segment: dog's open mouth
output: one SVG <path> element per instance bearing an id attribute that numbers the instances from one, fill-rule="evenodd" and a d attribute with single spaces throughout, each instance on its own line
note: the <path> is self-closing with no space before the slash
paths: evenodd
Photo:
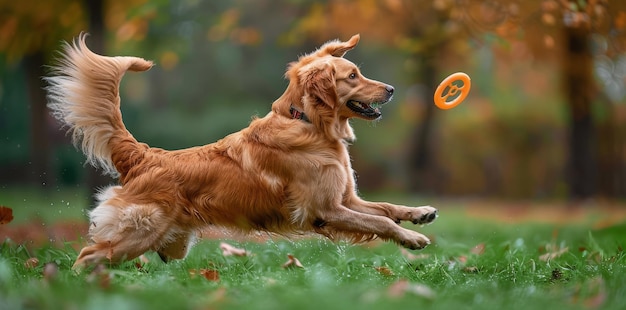
<path id="1" fill-rule="evenodd" d="M 380 118 L 382 114 L 378 108 L 386 102 L 374 102 L 369 104 L 362 102 L 354 100 L 350 100 L 345 104 L 348 108 L 365 118 L 373 120 Z"/>

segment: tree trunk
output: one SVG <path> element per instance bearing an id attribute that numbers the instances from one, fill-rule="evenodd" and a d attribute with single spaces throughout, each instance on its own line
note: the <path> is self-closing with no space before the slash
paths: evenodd
<path id="1" fill-rule="evenodd" d="M 589 41 L 590 35 L 589 29 L 583 25 L 579 27 L 564 27 L 566 42 L 564 60 L 564 80 L 565 92 L 570 114 L 570 129 L 568 138 L 569 154 L 567 169 L 567 175 L 570 198 L 574 200 L 588 199 L 595 193 L 595 169 L 594 126 L 591 111 L 591 104 L 593 89 L 592 58 Z"/>
<path id="2" fill-rule="evenodd" d="M 29 95 L 30 117 L 31 125 L 30 142 L 31 146 L 30 153 L 31 170 L 29 179 L 35 184 L 46 186 L 50 186 L 50 179 L 48 174 L 49 166 L 49 143 L 46 135 L 47 123 L 47 102 L 45 93 L 43 87 L 45 86 L 41 77 L 43 76 L 44 58 L 43 53 L 39 52 L 35 54 L 26 56 L 24 61 L 27 78 L 27 83 Z"/>
<path id="3" fill-rule="evenodd" d="M 425 86 L 424 101 L 426 104 L 423 117 L 414 130 L 415 139 L 409 152 L 410 164 L 409 162 L 410 172 L 410 182 L 409 187 L 411 191 L 429 192 L 433 191 L 433 176 L 434 170 L 432 166 L 432 154 L 431 142 L 432 130 L 434 123 L 434 118 L 435 110 L 432 101 L 432 95 L 434 92 L 437 84 L 436 77 L 436 70 L 433 57 L 425 57 L 422 61 L 422 69 L 421 73 L 422 81 Z"/>

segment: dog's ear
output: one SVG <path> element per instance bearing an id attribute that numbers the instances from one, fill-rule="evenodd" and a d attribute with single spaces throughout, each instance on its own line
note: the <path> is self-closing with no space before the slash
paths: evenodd
<path id="1" fill-rule="evenodd" d="M 310 98 L 327 105 L 332 108 L 334 108 L 337 101 L 337 97 L 335 83 L 335 70 L 334 65 L 329 62 L 315 62 L 301 68 L 299 72 L 299 77 L 306 95 L 310 96 Z"/>
<path id="2" fill-rule="evenodd" d="M 361 35 L 357 34 L 353 36 L 347 41 L 343 42 L 337 40 L 328 42 L 320 47 L 316 54 L 318 56 L 322 56 L 329 55 L 337 57 L 343 57 L 347 52 L 355 47 L 358 43 Z"/>

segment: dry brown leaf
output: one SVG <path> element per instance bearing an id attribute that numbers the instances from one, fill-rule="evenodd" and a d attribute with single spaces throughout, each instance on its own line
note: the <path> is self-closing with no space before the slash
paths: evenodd
<path id="1" fill-rule="evenodd" d="M 210 281 L 217 282 L 220 280 L 219 271 L 214 269 L 198 269 L 200 270 L 194 269 L 192 269 L 188 271 L 192 277 L 199 275 L 203 276 L 205 279 Z"/>
<path id="2" fill-rule="evenodd" d="M 467 256 L 463 255 L 461 256 L 460 256 L 456 259 L 460 262 L 458 263 L 465 264 L 466 264 L 468 259 L 467 260 Z"/>
<path id="3" fill-rule="evenodd" d="M 45 280 L 49 282 L 50 281 L 54 280 L 57 276 L 58 272 L 58 266 L 54 263 L 46 263 L 44 266 L 43 272 L 43 276 Z"/>
<path id="4" fill-rule="evenodd" d="M 470 253 L 478 255 L 482 255 L 484 253 L 485 249 L 485 244 L 483 243 L 481 243 L 477 245 L 470 250 Z"/>
<path id="5" fill-rule="evenodd" d="M 27 259 L 24 264 L 25 268 L 31 269 L 36 267 L 39 265 L 39 261 L 36 257 L 32 257 L 28 259 Z"/>
<path id="6" fill-rule="evenodd" d="M 567 247 L 562 248 L 553 250 L 550 250 L 546 253 L 540 256 L 539 259 L 542 261 L 546 261 L 554 259 L 559 257 L 565 253 L 568 252 L 569 248 Z"/>
<path id="7" fill-rule="evenodd" d="M 425 285 L 418 283 L 410 283 L 407 279 L 403 279 L 394 283 L 388 288 L 387 292 L 388 296 L 395 298 L 403 297 L 406 293 L 410 293 L 427 299 L 435 299 L 435 293 L 432 289 Z"/>
<path id="8" fill-rule="evenodd" d="M 14 218 L 13 216 L 12 209 L 5 206 L 0 206 L 0 225 L 7 224 L 11 222 Z"/>
<path id="9" fill-rule="evenodd" d="M 394 272 L 389 268 L 385 266 L 384 266 L 375 267 L 375 269 L 381 274 L 385 276 L 393 276 L 394 274 Z"/>
<path id="10" fill-rule="evenodd" d="M 282 267 L 285 268 L 293 267 L 304 268 L 304 267 L 297 258 L 295 258 L 292 254 L 288 254 L 288 261 L 283 264 Z"/>
<path id="11" fill-rule="evenodd" d="M 464 272 L 469 273 L 478 273 L 479 271 L 478 267 L 474 266 L 468 266 L 463 269 Z"/>
<path id="12" fill-rule="evenodd" d="M 210 302 L 211 306 L 206 308 L 209 309 L 214 309 L 215 303 L 221 302 L 225 300 L 226 300 L 227 294 L 227 290 L 224 286 L 217 288 L 217 290 L 216 290 L 210 294 L 208 299 Z"/>
<path id="13" fill-rule="evenodd" d="M 145 270 L 143 268 L 144 265 L 150 262 L 150 260 L 143 254 L 138 257 L 138 260 L 135 260 L 135 267 L 138 268 L 136 269 L 141 271 Z"/>
<path id="14" fill-rule="evenodd" d="M 605 302 L 607 297 L 607 292 L 605 282 L 602 277 L 598 277 L 591 279 L 587 286 L 588 286 L 588 290 L 593 292 L 593 294 L 584 300 L 584 304 L 589 308 L 597 309 L 601 307 Z"/>
<path id="15" fill-rule="evenodd" d="M 390 285 L 387 291 L 388 296 L 396 298 L 403 297 L 406 292 L 409 282 L 409 281 L 404 279 L 396 282 Z"/>
<path id="16" fill-rule="evenodd" d="M 224 242 L 223 242 L 221 243 L 220 244 L 220 249 L 221 249 L 224 256 L 246 256 L 250 254 L 249 252 L 244 249 L 238 248 Z"/>
<path id="17" fill-rule="evenodd" d="M 200 269 L 200 274 L 207 280 L 216 282 L 220 280 L 219 272 L 217 270 L 211 269 L 202 269 L 201 271 Z"/>
<path id="18" fill-rule="evenodd" d="M 141 271 L 142 269 L 143 271 L 143 264 L 138 261 L 135 261 L 134 266 L 135 264 L 136 269 Z"/>

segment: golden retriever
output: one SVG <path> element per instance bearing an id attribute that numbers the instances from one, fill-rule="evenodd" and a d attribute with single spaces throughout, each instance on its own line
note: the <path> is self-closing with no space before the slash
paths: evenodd
<path id="1" fill-rule="evenodd" d="M 104 189 L 97 196 L 98 204 L 90 213 L 89 244 L 81 250 L 73 267 L 82 267 L 103 261 L 118 262 L 135 258 L 147 251 L 156 251 L 164 261 L 184 258 L 195 239 L 197 230 L 212 225 L 250 231 L 266 231 L 288 236 L 314 231 L 333 240 L 340 238 L 360 242 L 377 238 L 394 241 L 410 249 L 420 249 L 431 243 L 425 235 L 399 226 L 401 220 L 419 224 L 431 223 L 437 216 L 437 210 L 429 206 L 409 207 L 380 202 L 367 202 L 358 197 L 348 147 L 355 137 L 349 122 L 351 118 L 375 120 L 381 117 L 379 106 L 392 99 L 394 88 L 384 83 L 366 78 L 355 64 L 343 58 L 344 54 L 355 47 L 360 37 L 356 35 L 346 42 L 335 40 L 289 64 L 286 74 L 289 84 L 285 92 L 272 104 L 271 111 L 263 117 L 253 119 L 249 126 L 212 144 L 173 151 L 150 147 L 137 141 L 125 127 L 120 110 L 119 84 L 126 71 L 147 71 L 153 63 L 137 57 L 106 57 L 91 52 L 86 45 L 83 33 L 71 44 L 66 44 L 58 65 L 53 67 L 50 76 L 46 77 L 49 105 L 54 115 L 68 127 L 75 144 L 81 148 L 90 163 L 119 178 L 120 185 Z"/>

